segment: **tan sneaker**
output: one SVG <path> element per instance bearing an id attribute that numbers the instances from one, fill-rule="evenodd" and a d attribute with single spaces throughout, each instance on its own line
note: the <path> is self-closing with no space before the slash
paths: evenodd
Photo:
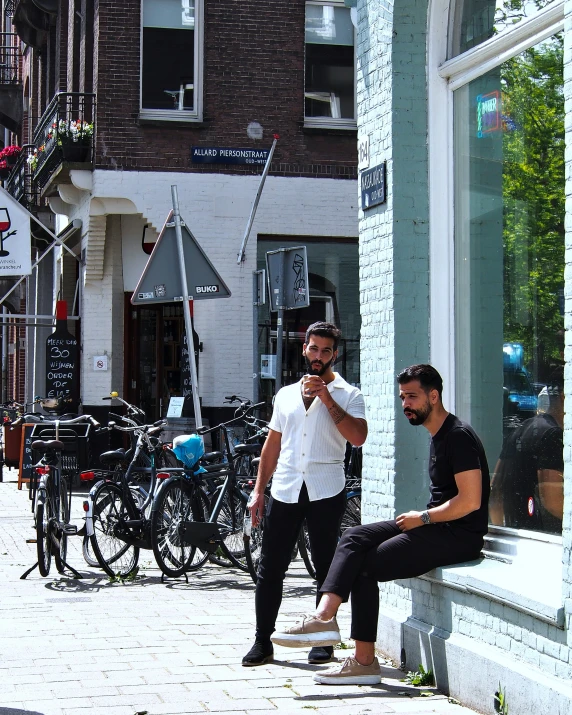
<path id="1" fill-rule="evenodd" d="M 271 641 L 276 644 L 288 647 L 323 646 L 333 646 L 340 642 L 341 638 L 338 625 L 335 617 L 329 620 L 325 621 L 319 619 L 314 616 L 305 616 L 300 623 L 281 632 L 275 632 L 271 637 Z"/>
<path id="2" fill-rule="evenodd" d="M 372 664 L 367 666 L 362 665 L 353 657 L 348 657 L 343 662 L 325 670 L 320 671 L 314 674 L 313 678 L 315 682 L 323 684 L 342 685 L 350 684 L 357 685 L 372 685 L 381 683 L 381 676 L 379 663 L 376 657 Z"/>

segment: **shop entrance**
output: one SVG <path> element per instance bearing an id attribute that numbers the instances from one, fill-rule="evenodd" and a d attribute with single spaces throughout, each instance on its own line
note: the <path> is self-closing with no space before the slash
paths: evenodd
<path id="1" fill-rule="evenodd" d="M 147 306 L 131 305 L 130 294 L 126 294 L 125 344 L 126 348 L 125 371 L 124 380 L 126 399 L 143 409 L 148 420 L 155 420 L 165 417 L 171 396 L 182 396 L 190 391 L 190 378 L 187 365 L 181 365 L 185 331 L 182 304 L 151 305 Z M 190 398 L 185 404 L 184 416 L 192 416 L 192 399 Z M 194 332 L 195 345 L 198 349 L 198 336 Z"/>

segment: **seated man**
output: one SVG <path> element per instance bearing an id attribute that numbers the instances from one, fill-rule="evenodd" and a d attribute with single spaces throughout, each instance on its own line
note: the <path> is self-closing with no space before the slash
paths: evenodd
<path id="1" fill-rule="evenodd" d="M 330 684 L 375 684 L 381 682 L 380 668 L 375 653 L 379 604 L 379 582 L 418 576 L 434 568 L 478 558 L 488 526 L 489 470 L 481 441 L 470 426 L 445 410 L 442 403 L 442 378 L 431 365 L 414 365 L 404 370 L 398 377 L 404 414 L 412 425 L 423 425 L 432 436 L 429 465 L 431 498 L 426 511 L 410 511 L 400 515 L 394 520 L 363 525 L 346 530 L 339 543 L 326 579 L 320 589 L 322 595 L 315 615 L 282 632 L 275 632 L 271 638 L 274 643 L 292 647 L 333 645 L 341 640 L 335 616 L 340 605 L 351 597 L 351 638 L 355 640 L 355 656 L 314 676 L 316 682 Z"/>

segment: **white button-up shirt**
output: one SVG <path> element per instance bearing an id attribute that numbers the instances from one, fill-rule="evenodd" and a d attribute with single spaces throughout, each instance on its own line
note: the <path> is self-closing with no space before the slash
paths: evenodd
<path id="1" fill-rule="evenodd" d="M 345 485 L 344 462 L 346 439 L 341 435 L 323 402 L 317 396 L 306 412 L 299 381 L 281 389 L 276 395 L 273 413 L 269 426 L 272 430 L 281 433 L 281 449 L 276 470 L 272 478 L 271 494 L 275 499 L 287 503 L 296 503 L 305 481 L 310 501 L 332 497 L 341 492 Z M 327 387 L 335 402 L 352 417 L 365 419 L 365 405 L 361 391 L 347 383 L 337 372 L 335 378 Z"/>

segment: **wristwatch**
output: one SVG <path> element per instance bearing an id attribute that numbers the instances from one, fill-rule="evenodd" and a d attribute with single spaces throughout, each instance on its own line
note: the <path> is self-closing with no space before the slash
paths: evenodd
<path id="1" fill-rule="evenodd" d="M 421 512 L 420 517 L 423 524 L 426 525 L 431 524 L 431 519 L 428 510 Z"/>

